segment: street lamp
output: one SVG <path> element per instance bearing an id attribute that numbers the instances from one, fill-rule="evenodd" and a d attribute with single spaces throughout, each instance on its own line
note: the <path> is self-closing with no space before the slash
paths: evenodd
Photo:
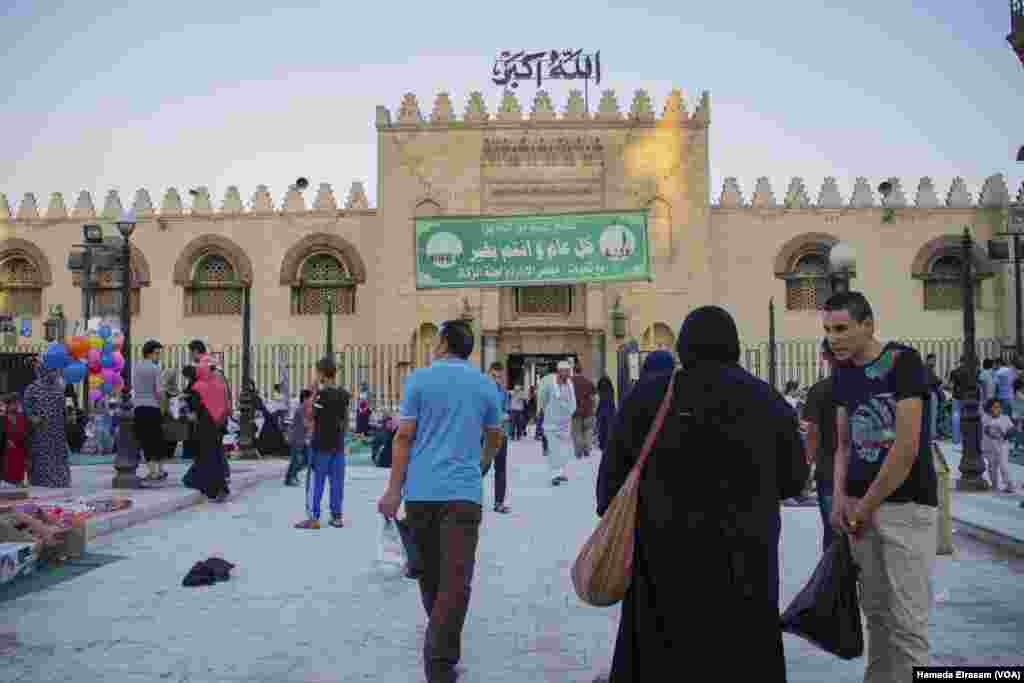
<path id="1" fill-rule="evenodd" d="M 840 241 L 833 246 L 829 253 L 829 281 L 831 293 L 848 292 L 851 278 L 855 268 L 856 255 L 853 249 L 848 243 Z"/>
<path id="2" fill-rule="evenodd" d="M 113 488 L 142 488 L 142 480 L 136 475 L 140 459 L 137 437 L 134 432 L 134 420 L 132 400 L 131 315 L 131 246 L 130 239 L 136 227 L 136 218 L 133 210 L 126 210 L 116 222 L 116 227 L 122 238 L 120 265 L 122 269 L 121 286 L 121 316 L 123 340 L 122 354 L 124 359 L 122 374 L 124 385 L 122 392 L 120 424 L 119 429 L 118 450 L 114 465 L 116 471 L 113 482 Z"/>
<path id="3" fill-rule="evenodd" d="M 255 434 L 254 413 L 256 397 L 254 383 L 252 379 L 251 364 L 251 289 L 249 284 L 243 284 L 242 351 L 242 386 L 239 394 L 240 404 L 239 438 L 238 443 L 238 458 L 250 460 L 260 458 L 259 452 L 255 445 Z"/>
<path id="4" fill-rule="evenodd" d="M 1017 359 L 1024 359 L 1024 315 L 1022 315 L 1022 284 L 1021 263 L 1022 259 L 1020 243 L 1020 239 L 1024 231 L 1024 181 L 1017 195 L 1016 202 L 1008 206 L 1007 229 L 1002 232 L 995 233 L 995 237 L 1011 237 L 1013 241 L 1012 255 L 1007 243 L 1002 240 L 988 240 L 988 254 L 990 259 L 1003 262 L 1012 262 L 1014 266 L 1015 286 L 1016 330 L 1015 350 Z"/>
<path id="5" fill-rule="evenodd" d="M 63 340 L 66 334 L 66 321 L 63 314 L 63 306 L 58 304 L 49 307 L 49 317 L 44 323 L 44 337 L 47 342 L 53 342 Z"/>
<path id="6" fill-rule="evenodd" d="M 961 423 L 963 454 L 959 467 L 962 476 L 957 480 L 957 490 L 966 491 L 985 491 L 989 489 L 989 484 L 982 476 L 986 469 L 980 454 L 980 437 L 978 389 L 977 381 L 978 365 L 975 342 L 974 276 L 972 272 L 973 258 L 973 242 L 969 229 L 965 226 L 961 240 L 962 254 L 962 265 L 961 276 L 964 340 L 964 354 L 966 358 L 966 374 L 965 399 L 962 404 Z"/>

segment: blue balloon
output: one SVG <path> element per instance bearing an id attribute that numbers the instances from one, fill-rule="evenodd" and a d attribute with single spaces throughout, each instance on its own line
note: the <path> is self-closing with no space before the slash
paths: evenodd
<path id="1" fill-rule="evenodd" d="M 113 368 L 114 364 L 112 353 L 108 352 L 104 352 L 101 356 L 101 367 L 106 368 Z"/>
<path id="2" fill-rule="evenodd" d="M 98 331 L 98 336 L 103 339 L 107 339 L 112 336 L 112 331 L 110 327 L 106 325 L 102 325 Z"/>
<path id="3" fill-rule="evenodd" d="M 72 362 L 64 368 L 64 378 L 66 383 L 71 384 L 76 384 L 84 380 L 88 372 L 87 368 L 82 362 Z"/>
<path id="4" fill-rule="evenodd" d="M 104 383 L 101 387 L 101 392 L 105 395 L 110 395 L 113 391 L 113 386 L 109 383 Z"/>

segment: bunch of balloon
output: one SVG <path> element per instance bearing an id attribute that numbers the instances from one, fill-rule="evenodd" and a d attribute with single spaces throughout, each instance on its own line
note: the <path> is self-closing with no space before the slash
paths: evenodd
<path id="1" fill-rule="evenodd" d="M 68 356 L 75 360 L 68 367 L 73 369 L 69 377 L 68 368 L 65 368 L 65 380 L 71 383 L 86 380 L 90 389 L 89 400 L 95 402 L 118 392 L 123 388 L 124 384 L 121 374 L 125 363 L 121 350 L 123 345 L 123 335 L 116 333 L 107 325 L 101 325 L 95 330 L 90 330 L 86 336 L 77 336 L 70 338 L 67 344 Z"/>

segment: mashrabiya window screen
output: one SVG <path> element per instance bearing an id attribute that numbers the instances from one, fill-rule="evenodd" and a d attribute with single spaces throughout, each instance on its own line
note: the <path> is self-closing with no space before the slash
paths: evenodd
<path id="1" fill-rule="evenodd" d="M 961 280 L 962 274 L 962 259 L 955 255 L 944 255 L 937 259 L 931 266 L 928 277 L 924 282 L 924 310 L 961 310 L 963 292 Z M 974 294 L 976 308 L 981 308 L 981 289 L 980 282 L 976 281 Z"/>
<path id="2" fill-rule="evenodd" d="M 196 265 L 192 283 L 186 294 L 186 315 L 240 315 L 242 311 L 243 290 L 238 286 L 238 279 L 233 267 L 227 259 L 217 254 L 205 255 Z"/>
<path id="3" fill-rule="evenodd" d="M 330 254 L 313 254 L 303 263 L 300 273 L 302 285 L 293 288 L 292 311 L 293 315 L 312 315 L 323 314 L 329 311 L 335 314 L 350 315 L 355 313 L 355 301 L 356 287 L 352 280 L 348 269 L 341 260 Z"/>
<path id="4" fill-rule="evenodd" d="M 14 316 L 37 316 L 42 314 L 42 290 L 38 269 L 30 260 L 20 257 L 11 257 L 0 263 L 0 312 Z"/>
<path id="5" fill-rule="evenodd" d="M 819 310 L 831 294 L 828 278 L 828 269 L 826 257 L 816 252 L 802 256 L 797 262 L 793 274 L 786 282 L 787 310 Z"/>
<path id="6" fill-rule="evenodd" d="M 572 286 L 544 285 L 518 288 L 514 289 L 514 300 L 516 313 L 526 315 L 569 315 L 573 312 L 574 294 Z"/>

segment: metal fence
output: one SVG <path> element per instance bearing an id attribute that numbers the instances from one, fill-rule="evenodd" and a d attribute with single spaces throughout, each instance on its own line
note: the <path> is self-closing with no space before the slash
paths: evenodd
<path id="1" fill-rule="evenodd" d="M 412 370 L 415 357 L 412 344 L 368 344 L 364 345 L 348 345 L 335 349 L 338 383 L 357 398 L 365 382 L 373 410 L 397 410 L 401 395 L 402 380 Z M 272 394 L 273 386 L 280 381 L 282 367 L 288 369 L 291 394 L 297 395 L 300 389 L 315 381 L 315 365 L 327 353 L 324 345 L 253 345 L 251 349 L 252 377 L 260 394 L 268 399 Z M 222 366 L 233 393 L 236 399 L 242 383 L 242 345 L 229 345 L 210 350 Z M 187 345 L 168 345 L 163 348 L 161 366 L 183 369 L 191 360 Z M 46 343 L 13 347 L 0 348 L 0 352 L 41 353 L 47 348 Z M 132 345 L 133 362 L 141 357 L 141 345 Z"/>
<path id="2" fill-rule="evenodd" d="M 777 389 L 782 390 L 788 380 L 796 380 L 802 388 L 808 386 L 825 376 L 825 369 L 820 359 L 820 339 L 790 340 L 776 343 Z M 964 350 L 963 340 L 958 338 L 930 339 L 903 338 L 890 340 L 912 347 L 924 357 L 933 352 L 936 356 L 936 373 L 944 379 L 957 364 Z M 769 375 L 769 344 L 765 342 L 742 349 L 740 362 L 746 370 L 767 382 Z M 980 359 L 1002 357 L 1009 360 L 1013 355 L 1013 348 L 1004 346 L 999 339 L 978 339 L 975 346 Z M 641 350 L 641 364 L 646 356 L 652 350 Z"/>

